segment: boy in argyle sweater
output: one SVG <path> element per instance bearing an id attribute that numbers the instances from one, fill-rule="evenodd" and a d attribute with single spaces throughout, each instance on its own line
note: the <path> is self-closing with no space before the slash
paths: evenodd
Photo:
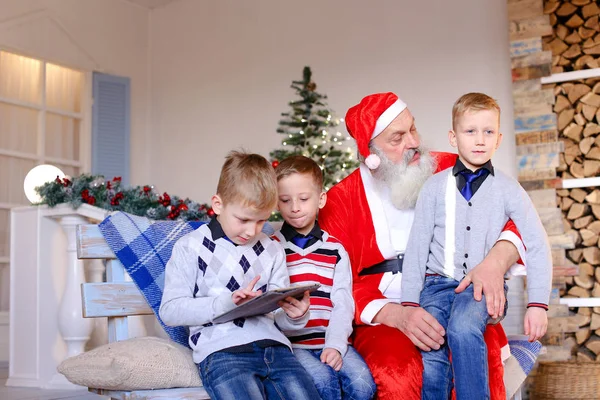
<path id="1" fill-rule="evenodd" d="M 274 236 L 285 248 L 287 266 L 291 283 L 319 283 L 322 287 L 310 295 L 310 319 L 305 327 L 286 328 L 284 332 L 290 340 L 296 356 L 312 377 L 323 400 L 349 399 L 360 400 L 373 399 L 376 387 L 367 365 L 355 349 L 347 344 L 351 332 L 354 313 L 354 302 L 352 296 L 352 276 L 347 253 L 338 240 L 321 230 L 316 219 L 318 211 L 325 205 L 326 195 L 323 191 L 323 174 L 318 164 L 308 157 L 292 156 L 282 161 L 276 168 L 279 195 L 278 208 L 285 221 L 281 229 Z"/>
<path id="2" fill-rule="evenodd" d="M 179 239 L 174 246 L 171 258 L 167 264 L 160 316 L 167 325 L 190 326 L 189 344 L 193 351 L 193 359 L 198 365 L 203 384 L 212 399 L 316 399 L 318 394 L 310 377 L 292 353 L 290 341 L 279 329 L 292 330 L 304 327 L 310 316 L 308 291 L 301 300 L 290 297 L 280 303 L 281 308 L 270 314 L 237 319 L 224 323 L 212 323 L 215 317 L 236 307 L 268 290 L 287 287 L 290 283 L 282 247 L 260 231 L 277 203 L 277 184 L 274 170 L 268 161 L 260 155 L 230 152 L 222 168 L 216 194 L 212 197 L 212 207 L 216 215 L 209 223 Z"/>
<path id="3" fill-rule="evenodd" d="M 495 243 L 508 219 L 515 222 L 527 251 L 527 277 L 528 305 L 524 320 L 524 329 L 531 342 L 540 338 L 546 333 L 548 304 L 551 285 L 551 254 L 545 231 L 529 197 L 518 182 L 494 168 L 490 160 L 501 141 L 502 136 L 499 132 L 500 109 L 495 100 L 482 93 L 469 93 L 458 99 L 453 108 L 453 129 L 448 133 L 451 146 L 457 147 L 459 156 L 454 167 L 433 176 L 425 183 L 417 201 L 414 220 L 403 265 L 401 305 L 422 307 L 437 319 L 446 331 L 447 341 L 440 349 L 422 353 L 424 365 L 422 399 L 448 399 L 454 382 L 457 399 L 489 399 L 487 351 L 483 337 L 488 320 L 488 314 L 485 299 L 474 301 L 472 285 L 459 294 L 454 292 L 465 275 L 480 263 Z M 449 351 L 452 355 L 452 364 L 448 358 Z"/>

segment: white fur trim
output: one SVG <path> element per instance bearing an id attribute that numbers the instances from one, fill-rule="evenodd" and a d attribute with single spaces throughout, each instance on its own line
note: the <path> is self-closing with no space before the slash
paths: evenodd
<path id="1" fill-rule="evenodd" d="M 381 114 L 377 120 L 371 139 L 373 139 L 379 135 L 403 110 L 407 108 L 407 105 L 401 100 L 399 99 L 389 107 Z"/>
<path id="2" fill-rule="evenodd" d="M 519 255 L 521 259 L 525 264 L 523 265 L 516 263 L 511 266 L 508 272 L 509 275 L 516 276 L 526 276 L 526 251 L 522 241 L 514 232 L 510 231 L 504 231 L 499 235 L 498 241 L 505 240 L 510 242 L 517 248 Z"/>
<path id="3" fill-rule="evenodd" d="M 452 173 L 452 169 L 449 169 L 448 174 L 448 178 L 446 183 L 445 200 L 445 236 L 444 259 L 444 274 L 450 277 L 454 276 L 455 264 L 455 241 L 456 205 L 456 187 L 455 178 Z"/>
<path id="4" fill-rule="evenodd" d="M 370 155 L 366 157 L 365 162 L 366 166 L 371 170 L 377 169 L 379 166 L 381 162 L 380 158 L 375 154 L 370 154 Z"/>
<path id="5" fill-rule="evenodd" d="M 387 218 L 381 198 L 375 187 L 371 173 L 365 164 L 361 164 L 359 168 L 369 208 L 371 212 L 376 240 L 378 248 L 385 260 L 397 257 L 397 253 L 392 244 L 390 236 L 390 229 L 387 222 Z"/>
<path id="6" fill-rule="evenodd" d="M 368 325 L 380 325 L 377 323 L 372 322 L 377 313 L 382 309 L 385 305 L 395 301 L 388 299 L 378 299 L 370 302 L 363 310 L 361 314 L 361 321 Z"/>

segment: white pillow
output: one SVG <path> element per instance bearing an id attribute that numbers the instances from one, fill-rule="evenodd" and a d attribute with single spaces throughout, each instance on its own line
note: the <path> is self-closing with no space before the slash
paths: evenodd
<path id="1" fill-rule="evenodd" d="M 97 389 L 120 390 L 162 389 L 178 387 L 195 387 L 202 386 L 197 366 L 192 359 L 192 353 L 190 349 L 168 340 L 155 337 L 139 337 L 131 339 L 107 344 L 92 350 L 64 360 L 56 369 L 70 381 L 75 384 Z"/>

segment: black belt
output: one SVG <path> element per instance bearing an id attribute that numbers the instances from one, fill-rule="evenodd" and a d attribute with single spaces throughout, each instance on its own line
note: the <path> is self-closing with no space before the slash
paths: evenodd
<path id="1" fill-rule="evenodd" d="M 358 275 L 361 276 L 391 272 L 395 274 L 402 271 L 403 260 L 404 254 L 400 254 L 397 258 L 389 260 L 385 260 L 368 268 L 364 268 Z"/>

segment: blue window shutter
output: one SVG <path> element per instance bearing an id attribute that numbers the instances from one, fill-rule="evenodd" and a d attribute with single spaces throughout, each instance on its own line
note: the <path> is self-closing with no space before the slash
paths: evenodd
<path id="1" fill-rule="evenodd" d="M 93 77 L 92 137 L 92 174 L 103 174 L 107 180 L 121 175 L 123 184 L 128 185 L 130 174 L 130 79 L 103 74 L 94 72 Z"/>

